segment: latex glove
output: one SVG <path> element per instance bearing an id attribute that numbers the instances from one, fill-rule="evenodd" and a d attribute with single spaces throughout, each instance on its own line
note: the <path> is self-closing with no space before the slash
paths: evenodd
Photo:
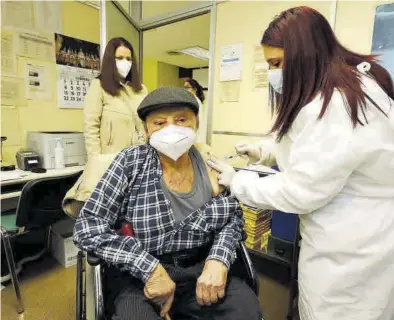
<path id="1" fill-rule="evenodd" d="M 259 161 L 261 157 L 261 152 L 260 148 L 257 144 L 241 143 L 234 146 L 236 150 L 237 154 L 242 155 L 240 156 L 245 155 L 249 157 L 249 162 L 255 163 Z"/>
<path id="2" fill-rule="evenodd" d="M 208 165 L 220 173 L 218 177 L 218 182 L 219 184 L 225 186 L 223 187 L 229 188 L 231 185 L 232 180 L 236 172 L 232 166 L 224 162 L 220 161 L 215 158 L 210 158 L 207 162 Z"/>
<path id="3" fill-rule="evenodd" d="M 225 294 L 225 289 L 227 280 L 227 276 L 228 270 L 225 264 L 220 261 L 216 260 L 207 260 L 204 266 L 203 271 L 201 275 L 198 279 L 196 289 L 196 295 L 198 304 L 205 306 L 209 306 L 218 302 L 218 300 L 224 298 Z"/>
<path id="4" fill-rule="evenodd" d="M 158 264 L 148 279 L 145 285 L 144 290 L 144 295 L 150 300 L 161 306 L 160 316 L 165 317 L 168 313 L 173 303 L 176 285 L 169 276 L 168 274 L 161 264 Z"/>

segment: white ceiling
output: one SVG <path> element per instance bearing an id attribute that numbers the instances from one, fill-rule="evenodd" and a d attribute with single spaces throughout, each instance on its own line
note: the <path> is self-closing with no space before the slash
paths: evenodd
<path id="1" fill-rule="evenodd" d="M 197 17 L 167 25 L 154 29 L 143 32 L 143 51 L 144 57 L 148 57 L 152 59 L 185 68 L 203 67 L 208 65 L 208 60 L 202 60 L 183 54 L 172 56 L 167 53 L 169 51 L 182 49 L 188 47 L 199 46 L 206 49 L 209 49 L 209 33 L 210 13 Z"/>

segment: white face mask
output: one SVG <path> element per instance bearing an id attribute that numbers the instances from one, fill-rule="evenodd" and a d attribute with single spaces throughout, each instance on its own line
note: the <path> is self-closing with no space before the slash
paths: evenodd
<path id="1" fill-rule="evenodd" d="M 268 80 L 275 91 L 279 93 L 280 94 L 282 94 L 283 82 L 283 73 L 282 69 L 269 69 L 268 72 Z"/>
<path id="2" fill-rule="evenodd" d="M 152 134 L 149 140 L 151 146 L 161 153 L 176 161 L 191 148 L 196 139 L 196 135 L 195 131 L 191 128 L 172 125 L 166 127 L 157 131 Z"/>
<path id="3" fill-rule="evenodd" d="M 116 65 L 118 72 L 122 78 L 126 78 L 131 69 L 132 65 L 132 62 L 125 59 L 121 59 L 123 60 L 116 60 Z"/>

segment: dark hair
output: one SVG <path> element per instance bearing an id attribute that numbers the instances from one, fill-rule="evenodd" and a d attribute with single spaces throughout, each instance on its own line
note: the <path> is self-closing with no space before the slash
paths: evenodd
<path id="1" fill-rule="evenodd" d="M 345 102 L 350 117 L 354 127 L 358 124 L 365 125 L 360 119 L 358 109 L 360 105 L 366 124 L 367 120 L 365 116 L 366 96 L 361 87 L 360 74 L 357 70 L 357 65 L 365 61 L 371 64 L 370 74 L 390 97 L 394 100 L 394 89 L 393 82 L 387 70 L 377 63 L 375 55 L 361 55 L 347 49 L 338 42 L 327 20 L 318 12 L 311 8 L 303 6 L 289 9 L 283 12 L 270 23 L 262 38 L 261 44 L 284 49 L 283 78 L 282 95 L 276 93 L 270 87 L 270 100 L 272 111 L 278 115 L 271 131 L 278 133 L 278 142 L 288 132 L 300 110 L 320 93 L 323 99 L 323 104 L 318 119 L 323 117 L 332 96 L 334 89 L 339 89 Z"/>
<path id="2" fill-rule="evenodd" d="M 132 65 L 131 71 L 130 71 L 125 80 L 131 84 L 131 86 L 136 93 L 142 90 L 142 87 L 137 66 L 136 59 L 132 45 L 124 38 L 119 37 L 117 38 L 112 38 L 108 43 L 106 47 L 102 63 L 101 72 L 99 76 L 102 88 L 110 95 L 115 96 L 119 94 L 119 90 L 122 88 L 121 83 L 121 79 L 116 67 L 115 57 L 115 53 L 118 47 L 123 46 L 127 48 L 131 51 Z"/>
<path id="3" fill-rule="evenodd" d="M 196 90 L 196 95 L 202 103 L 204 102 L 205 98 L 204 92 L 203 91 L 203 87 L 195 80 L 191 78 L 190 78 L 185 81 L 185 82 L 189 83 L 194 90 Z"/>

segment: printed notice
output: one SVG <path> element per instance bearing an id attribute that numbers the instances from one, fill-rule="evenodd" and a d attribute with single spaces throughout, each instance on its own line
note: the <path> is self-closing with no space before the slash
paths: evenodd
<path id="1" fill-rule="evenodd" d="M 1 31 L 1 71 L 3 75 L 16 75 L 16 63 L 15 40 L 15 32 L 3 29 Z"/>
<path id="2" fill-rule="evenodd" d="M 62 22 L 61 11 L 62 1 L 34 1 L 34 6 L 35 20 L 36 28 L 44 30 L 50 30 L 54 32 L 62 32 Z"/>
<path id="3" fill-rule="evenodd" d="M 48 100 L 52 99 L 52 87 L 50 79 L 50 73 L 49 66 L 44 64 L 34 63 L 26 63 L 25 66 L 26 95 L 28 99 L 37 100 Z"/>
<path id="4" fill-rule="evenodd" d="M 33 1 L 1 1 L 1 13 L 2 23 L 1 21 L 2 26 L 6 26 L 25 29 L 30 30 L 34 28 L 33 11 Z"/>
<path id="5" fill-rule="evenodd" d="M 47 33 L 21 32 L 18 37 L 18 55 L 35 59 L 42 60 L 51 61 L 55 61 L 55 50 L 54 39 L 53 34 Z"/>
<path id="6" fill-rule="evenodd" d="M 221 49 L 220 75 L 220 81 L 228 81 L 241 80 L 242 72 L 242 66 L 243 44 L 236 44 L 234 45 L 223 46 Z"/>
<path id="7" fill-rule="evenodd" d="M 23 87 L 23 78 L 12 77 L 8 77 L 2 76 L 1 79 L 1 106 L 17 106 L 26 105 L 26 101 L 24 92 Z"/>
<path id="8" fill-rule="evenodd" d="M 268 65 L 265 60 L 262 49 L 260 45 L 256 45 L 258 46 L 255 46 L 254 55 L 254 59 L 253 80 L 253 89 L 256 90 L 263 88 L 268 87 Z"/>

